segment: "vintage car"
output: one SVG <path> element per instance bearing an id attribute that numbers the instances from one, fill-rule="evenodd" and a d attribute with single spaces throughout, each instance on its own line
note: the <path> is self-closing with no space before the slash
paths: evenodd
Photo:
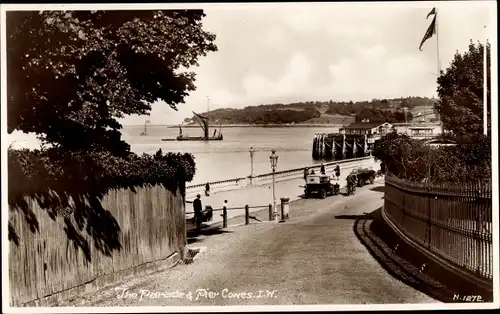
<path id="1" fill-rule="evenodd" d="M 361 187 L 368 183 L 373 184 L 374 181 L 376 176 L 376 172 L 374 170 L 365 168 L 357 168 L 359 169 L 355 169 L 350 173 L 355 174 L 356 174 L 357 178 L 357 183 L 358 187 Z"/>
<path id="2" fill-rule="evenodd" d="M 331 178 L 327 175 L 323 175 L 309 174 L 306 179 L 306 184 L 304 192 L 305 197 L 308 198 L 314 196 L 318 196 L 324 198 L 329 195 L 335 195 L 339 194 L 340 190 L 340 186 L 337 184 L 331 184 Z"/>

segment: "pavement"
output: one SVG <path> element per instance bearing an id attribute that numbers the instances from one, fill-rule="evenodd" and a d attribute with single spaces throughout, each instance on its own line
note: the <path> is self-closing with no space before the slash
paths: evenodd
<path id="1" fill-rule="evenodd" d="M 200 252 L 191 263 L 180 264 L 168 270 L 138 278 L 75 300 L 69 306 L 166 306 L 251 305 L 371 304 L 436 303 L 437 301 L 401 282 L 390 275 L 382 268 L 358 239 L 353 230 L 356 218 L 375 211 L 383 205 L 382 179 L 373 184 L 357 189 L 355 195 L 349 196 L 338 195 L 322 199 L 305 199 L 290 203 L 290 218 L 285 223 L 252 221 L 251 225 L 240 225 L 242 218 L 238 217 L 229 220 L 229 228 L 223 229 L 211 227 L 198 236 L 190 239 L 187 249 Z M 255 212 L 256 216 L 265 216 L 266 210 Z"/>

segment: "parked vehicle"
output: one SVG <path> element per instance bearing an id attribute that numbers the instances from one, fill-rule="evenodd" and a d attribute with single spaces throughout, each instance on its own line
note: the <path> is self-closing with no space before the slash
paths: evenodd
<path id="1" fill-rule="evenodd" d="M 318 175 L 307 175 L 306 186 L 304 192 L 306 198 L 314 196 L 319 196 L 320 198 L 324 198 L 330 195 L 338 195 L 340 192 L 340 187 L 337 183 L 333 184 L 331 182 L 331 178 L 327 175 Z"/>
<path id="2" fill-rule="evenodd" d="M 351 173 L 356 174 L 357 178 L 357 183 L 358 187 L 362 187 L 366 184 L 373 184 L 374 181 L 376 176 L 376 172 L 375 171 L 371 169 L 360 168 L 352 171 Z"/>

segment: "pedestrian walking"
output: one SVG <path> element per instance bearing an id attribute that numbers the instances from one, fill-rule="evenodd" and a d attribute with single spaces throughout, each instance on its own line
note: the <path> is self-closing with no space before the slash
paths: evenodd
<path id="1" fill-rule="evenodd" d="M 346 188 L 347 192 L 347 195 L 350 195 L 355 193 L 355 188 L 357 184 L 357 178 L 355 174 L 351 173 L 346 178 L 347 184 Z"/>
<path id="2" fill-rule="evenodd" d="M 206 196 L 210 196 L 210 186 L 208 182 L 207 181 L 205 188 L 205 194 Z"/>
<path id="3" fill-rule="evenodd" d="M 325 175 L 326 174 L 325 167 L 323 163 L 321 163 L 321 166 L 320 171 L 322 175 Z"/>
<path id="4" fill-rule="evenodd" d="M 338 181 L 340 178 L 340 169 L 339 164 L 336 164 L 335 170 L 333 171 L 335 171 L 335 175 L 337 178 Z"/>
<path id="5" fill-rule="evenodd" d="M 202 219 L 202 207 L 201 198 L 200 194 L 197 194 L 196 198 L 193 202 L 193 207 L 195 216 L 196 228 L 197 233 L 199 233 L 201 229 Z"/>
<path id="6" fill-rule="evenodd" d="M 303 173 L 304 179 L 307 183 L 307 177 L 309 173 L 308 167 L 305 167 L 304 170 L 304 175 Z"/>

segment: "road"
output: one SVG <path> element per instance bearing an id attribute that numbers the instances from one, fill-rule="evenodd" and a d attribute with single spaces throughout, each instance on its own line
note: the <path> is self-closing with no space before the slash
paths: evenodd
<path id="1" fill-rule="evenodd" d="M 379 180 L 374 184 L 359 188 L 354 196 L 335 196 L 324 199 L 299 200 L 291 204 L 289 220 L 285 223 L 265 222 L 229 228 L 226 233 L 202 236 L 189 246 L 206 248 L 191 265 L 179 265 L 166 271 L 135 279 L 116 288 L 107 289 L 81 300 L 77 300 L 71 305 L 90 306 L 142 306 L 259 305 L 360 304 L 432 303 L 436 301 L 393 278 L 377 263 L 356 237 L 353 230 L 355 216 L 374 211 L 383 204 L 381 188 L 383 181 Z M 214 292 L 212 299 L 207 291 Z M 185 293 L 180 295 L 174 292 Z"/>

